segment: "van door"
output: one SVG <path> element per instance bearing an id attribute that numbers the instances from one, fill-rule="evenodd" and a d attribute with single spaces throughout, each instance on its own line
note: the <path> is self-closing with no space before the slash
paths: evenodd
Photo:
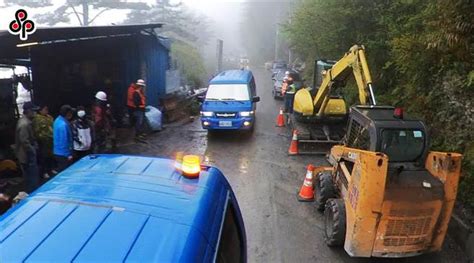
<path id="1" fill-rule="evenodd" d="M 252 77 L 249 84 L 250 91 L 250 95 L 251 101 L 256 95 L 257 97 L 256 90 L 256 84 L 255 79 L 252 75 Z M 253 110 L 255 111 L 256 109 L 256 102 L 253 102 L 252 105 Z"/>
<path id="2" fill-rule="evenodd" d="M 219 242 L 217 250 L 216 258 L 216 262 L 221 263 L 227 263 L 229 262 L 236 263 L 247 262 L 246 247 L 246 242 L 245 238 L 243 234 L 243 227 L 239 224 L 241 221 L 238 217 L 239 213 L 236 211 L 234 206 L 230 200 L 228 200 L 226 212 L 224 216 L 224 220 L 221 231 L 221 235 L 219 238 Z"/>

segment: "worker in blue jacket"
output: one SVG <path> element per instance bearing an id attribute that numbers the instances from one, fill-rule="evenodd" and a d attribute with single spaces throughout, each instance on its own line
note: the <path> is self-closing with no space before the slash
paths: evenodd
<path id="1" fill-rule="evenodd" d="M 68 105 L 63 105 L 60 109 L 60 114 L 55 120 L 53 124 L 53 151 L 57 165 L 57 171 L 61 171 L 68 167 L 72 163 L 73 159 L 73 141 L 71 128 L 70 123 L 74 113 L 74 109 Z"/>

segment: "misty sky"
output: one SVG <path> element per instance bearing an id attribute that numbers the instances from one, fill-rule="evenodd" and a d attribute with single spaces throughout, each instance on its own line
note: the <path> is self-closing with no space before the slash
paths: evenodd
<path id="1" fill-rule="evenodd" d="M 231 40 L 233 35 L 238 34 L 238 21 L 240 14 L 240 3 L 245 0 L 180 0 L 191 9 L 203 14 L 209 17 L 215 26 L 213 30 L 216 38 L 221 38 L 225 40 Z M 124 10 L 112 10 L 104 13 L 94 21 L 93 25 L 110 25 L 113 23 L 117 24 L 124 20 L 128 11 Z M 13 20 L 14 13 L 18 7 L 4 7 L 3 0 L 0 0 L 0 30 L 7 30 L 9 22 Z M 38 9 L 26 8 L 30 16 L 54 10 L 54 7 L 50 8 L 36 8 Z M 61 23 L 55 26 L 79 26 L 79 23 L 75 17 L 71 16 L 71 23 Z M 155 1 L 153 0 L 129 0 L 129 2 L 147 2 L 151 4 Z M 65 2 L 65 0 L 52 0 L 56 7 Z M 95 14 L 92 10 L 91 17 Z M 38 25 L 43 27 L 46 25 Z"/>
<path id="2" fill-rule="evenodd" d="M 238 56 L 243 51 L 239 50 L 240 42 L 237 38 L 239 35 L 239 26 L 241 15 L 241 3 L 246 0 L 181 0 L 186 6 L 195 11 L 203 14 L 210 18 L 211 22 L 211 29 L 214 38 L 209 41 L 210 46 L 206 48 L 200 47 L 211 53 L 215 52 L 214 45 L 217 39 L 223 39 L 225 43 L 225 53 L 231 53 Z M 104 13 L 94 21 L 93 25 L 110 25 L 113 23 L 118 24 L 126 18 L 128 10 L 111 10 Z M 4 5 L 3 0 L 0 0 L 0 30 L 7 30 L 9 24 L 12 20 L 17 7 L 1 7 Z M 53 0 L 55 7 L 41 8 L 34 9 L 30 8 L 25 9 L 29 12 L 30 17 L 40 13 L 45 13 L 64 3 L 66 0 Z M 79 26 L 80 24 L 72 14 L 70 23 L 60 23 L 55 26 Z M 152 4 L 156 0 L 129 0 L 129 2 L 145 2 Z M 96 13 L 91 10 L 91 18 Z M 47 26 L 45 25 L 38 25 L 41 27 Z M 179 0 L 174 1 L 179 3 Z"/>
<path id="3" fill-rule="evenodd" d="M 238 7 L 240 3 L 245 0 L 180 0 L 187 6 L 208 16 L 212 19 L 219 16 L 222 12 L 219 12 L 220 9 L 231 6 Z M 112 23 L 118 23 L 124 19 L 128 11 L 107 11 L 94 22 L 94 25 L 109 25 Z M 5 8 L 3 0 L 0 0 L 0 30 L 6 30 L 10 21 L 12 20 L 16 7 Z M 33 15 L 46 12 L 55 9 L 54 8 L 45 8 L 33 9 L 29 8 L 26 10 Z M 71 20 L 70 24 L 60 24 L 57 26 L 78 26 L 79 24 L 75 18 Z M 153 0 L 130 0 L 127 2 L 147 2 L 151 4 L 155 1 Z M 56 7 L 57 6 L 65 2 L 65 0 L 52 0 Z M 173 2 L 180 2 L 177 0 Z"/>
<path id="4" fill-rule="evenodd" d="M 214 60 L 216 52 L 216 40 L 221 38 L 224 42 L 224 55 L 228 57 L 238 57 L 244 55 L 248 55 L 242 46 L 242 43 L 246 43 L 245 35 L 242 35 L 240 27 L 242 23 L 243 11 L 243 2 L 286 2 L 290 0 L 180 0 L 193 11 L 206 15 L 210 20 L 210 30 L 212 33 L 212 38 L 208 40 L 208 45 L 198 47 L 206 60 Z M 111 10 L 104 13 L 94 21 L 91 25 L 103 25 L 120 24 L 126 17 L 129 10 Z M 14 13 L 18 7 L 4 7 L 4 1 L 0 0 L 0 30 L 7 30 L 9 24 L 14 18 Z M 37 14 L 41 14 L 49 12 L 53 10 L 65 2 L 65 0 L 53 0 L 54 7 L 40 8 L 33 9 L 31 8 L 26 8 L 29 14 L 30 18 Z M 55 26 L 79 26 L 80 24 L 74 15 L 71 15 L 71 22 L 58 24 Z M 146 2 L 152 5 L 156 0 L 128 0 L 128 2 Z M 94 17 L 97 11 L 91 9 L 89 17 Z M 263 46 L 272 47 L 268 43 Z M 39 27 L 43 27 L 48 26 L 39 24 Z M 170 0 L 174 2 L 181 2 L 178 0 Z"/>

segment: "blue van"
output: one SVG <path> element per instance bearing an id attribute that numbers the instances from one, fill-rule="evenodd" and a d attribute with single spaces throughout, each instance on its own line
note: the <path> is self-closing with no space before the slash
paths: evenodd
<path id="1" fill-rule="evenodd" d="M 251 71 L 247 70 L 229 70 L 220 73 L 209 82 L 209 86 L 201 108 L 201 123 L 203 128 L 211 130 L 216 129 L 236 129 L 253 130 L 255 123 L 255 118 L 256 104 L 260 99 L 256 94 L 256 86 L 254 77 Z"/>
<path id="2" fill-rule="evenodd" d="M 193 169 L 198 172 L 192 177 L 185 176 L 177 169 L 174 161 L 166 159 L 120 155 L 91 155 L 84 158 L 56 176 L 10 210 L 0 218 L 0 262 L 179 262 L 246 262 L 246 238 L 244 225 L 239 207 L 233 191 L 222 173 L 216 168 L 198 164 Z"/>

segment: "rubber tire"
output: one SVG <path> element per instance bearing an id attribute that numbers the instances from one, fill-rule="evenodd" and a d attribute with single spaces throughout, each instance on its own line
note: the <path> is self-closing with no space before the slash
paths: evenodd
<path id="1" fill-rule="evenodd" d="M 344 202 L 342 199 L 329 199 L 326 203 L 324 214 L 325 220 L 325 228 L 324 232 L 326 245 L 330 247 L 343 246 L 345 241 L 346 229 L 346 214 Z"/>
<path id="2" fill-rule="evenodd" d="M 318 211 L 323 212 L 325 209 L 326 201 L 337 196 L 336 195 L 332 177 L 331 172 L 327 171 L 324 171 L 319 174 L 315 183 L 315 200 L 316 206 Z"/>
<path id="3" fill-rule="evenodd" d="M 207 137 L 212 137 L 216 135 L 216 131 L 211 129 L 207 129 Z"/>
<path id="4" fill-rule="evenodd" d="M 247 129 L 245 133 L 248 135 L 252 135 L 254 133 L 255 129 L 255 124 L 256 126 L 255 121 L 252 126 L 248 131 Z"/>

